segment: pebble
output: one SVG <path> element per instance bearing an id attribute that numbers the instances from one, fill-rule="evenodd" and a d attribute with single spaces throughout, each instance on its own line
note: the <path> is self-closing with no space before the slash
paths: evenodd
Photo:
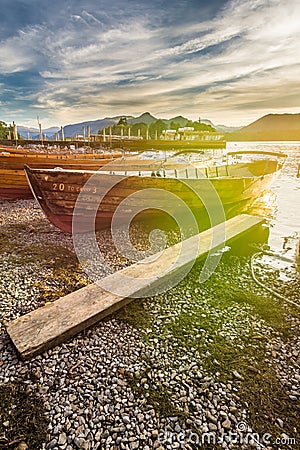
<path id="1" fill-rule="evenodd" d="M 194 330 L 197 341 L 203 342 L 203 352 L 195 347 L 185 348 L 172 334 L 161 337 L 159 324 L 155 319 L 146 331 L 147 341 L 140 332 L 129 324 L 111 317 L 65 343 L 27 362 L 19 361 L 4 330 L 3 321 L 10 320 L 38 307 L 39 290 L 35 285 L 37 281 L 42 282 L 53 272 L 46 267 L 42 269 L 33 262 L 23 266 L 13 261 L 9 254 L 4 254 L 0 271 L 0 299 L 3 306 L 3 317 L 0 338 L 0 383 L 9 383 L 21 377 L 26 383 L 27 389 L 42 399 L 49 424 L 48 434 L 45 448 L 66 450 L 137 449 L 145 450 L 180 448 L 177 436 L 186 435 L 196 428 L 203 433 L 214 432 L 217 437 L 221 429 L 230 430 L 238 423 L 247 421 L 247 412 L 239 398 L 237 388 L 245 378 L 236 370 L 232 371 L 233 378 L 231 382 L 223 381 L 221 374 L 221 360 L 213 360 L 215 372 L 207 371 L 202 361 L 209 356 L 206 352 L 211 338 L 210 333 L 199 327 Z M 184 292 L 175 290 L 172 295 L 164 294 L 159 299 L 151 298 L 144 301 L 143 306 L 154 320 L 157 316 L 176 324 L 178 314 L 193 314 L 194 308 L 201 308 L 202 318 L 220 318 L 220 335 L 235 345 L 242 345 L 246 334 L 268 332 L 259 319 L 255 319 L 250 308 L 240 305 L 214 312 L 201 286 Z M 13 202 L 9 210 L 6 204 L 0 201 L 0 218 L 12 224 L 18 219 L 30 223 L 34 219 L 39 221 L 47 232 L 26 234 L 29 244 L 36 245 L 55 243 L 72 250 L 72 237 L 58 231 L 48 223 L 32 200 Z M 278 359 L 278 376 L 287 390 L 292 401 L 296 401 L 299 395 L 297 388 L 300 378 L 299 372 L 290 360 L 299 354 L 278 338 L 268 341 L 271 357 Z M 160 415 L 149 397 L 152 391 L 162 392 L 174 409 L 173 415 L 165 417 Z M 107 251 L 115 268 L 124 267 L 124 261 L 113 259 L 107 246 Z M 140 384 L 135 391 L 129 382 L 130 378 Z M 103 246 L 109 240 L 107 233 L 103 232 Z M 164 444 L 163 438 L 171 439 L 170 447 Z M 277 418 L 278 425 L 284 429 L 283 419 Z M 186 438 L 185 449 L 192 448 Z M 225 443 L 224 448 L 231 448 Z"/>
<path id="2" fill-rule="evenodd" d="M 215 424 L 217 424 L 218 421 L 216 417 L 214 416 L 209 412 L 207 412 L 206 416 L 210 423 L 211 422 Z"/>
<path id="3" fill-rule="evenodd" d="M 229 419 L 228 418 L 223 422 L 222 423 L 222 427 L 226 429 L 230 429 L 231 427 L 231 423 Z"/>
<path id="4" fill-rule="evenodd" d="M 284 426 L 284 422 L 279 418 L 277 418 L 276 421 L 281 428 L 285 427 Z"/>
<path id="5" fill-rule="evenodd" d="M 66 433 L 61 433 L 59 436 L 58 445 L 60 445 L 60 446 L 65 444 L 67 440 L 67 438 Z"/>
<path id="6" fill-rule="evenodd" d="M 235 370 L 235 371 L 232 372 L 235 378 L 241 381 L 244 381 L 244 378 L 239 372 Z"/>

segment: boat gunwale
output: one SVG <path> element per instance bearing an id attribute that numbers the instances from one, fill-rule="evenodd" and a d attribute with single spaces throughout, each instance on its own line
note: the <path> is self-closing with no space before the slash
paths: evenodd
<path id="1" fill-rule="evenodd" d="M 231 175 L 228 173 L 225 175 L 220 175 L 216 173 L 209 176 L 204 175 L 205 170 L 213 170 L 231 167 L 231 166 L 236 167 L 240 164 L 244 166 L 252 163 L 239 163 L 235 164 L 228 164 L 228 165 L 196 167 L 194 165 L 179 167 L 178 170 L 183 171 L 193 168 L 195 169 L 195 173 L 200 171 L 204 178 L 175 176 L 175 169 L 165 169 L 162 167 L 151 167 L 147 171 L 144 167 L 140 169 L 124 168 L 116 170 L 116 168 L 111 167 L 111 171 L 106 168 L 102 170 L 102 166 L 99 170 L 81 169 L 71 169 L 56 167 L 58 168 L 43 168 L 31 167 L 25 164 L 24 167 L 25 172 L 28 170 L 34 173 L 43 173 L 52 175 L 61 174 L 75 174 L 82 175 L 86 174 L 97 175 L 105 175 L 111 177 L 129 178 L 162 179 L 172 179 L 180 181 L 189 180 L 195 180 L 202 181 L 200 180 L 233 179 L 252 179 L 261 178 L 267 175 L 275 174 L 282 168 L 280 167 L 273 171 L 257 175 L 253 174 L 247 175 Z M 174 172 L 174 176 L 168 176 L 156 175 L 154 171 L 159 172 L 159 170 Z M 144 174 L 152 171 L 153 175 Z M 263 161 L 269 162 L 269 160 L 261 160 L 260 163 Z M 133 174 L 129 172 L 137 172 Z"/>

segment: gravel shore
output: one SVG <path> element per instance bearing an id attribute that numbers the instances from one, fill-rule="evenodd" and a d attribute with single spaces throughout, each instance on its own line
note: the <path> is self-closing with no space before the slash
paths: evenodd
<path id="1" fill-rule="evenodd" d="M 0 448 L 6 448 L 13 439 L 25 442 L 29 449 L 67 449 L 144 449 L 240 448 L 295 449 L 300 448 L 299 433 L 300 363 L 299 310 L 274 298 L 254 283 L 251 277 L 250 256 L 237 256 L 231 252 L 225 255 L 211 279 L 201 286 L 198 281 L 200 263 L 196 265 L 186 279 L 164 294 L 143 300 L 137 300 L 113 316 L 67 342 L 26 362 L 20 361 L 5 331 L 6 323 L 70 291 L 87 284 L 89 279 L 78 268 L 71 237 L 54 228 L 45 218 L 34 200 L 10 202 L 0 201 L 0 252 L 1 256 L 0 283 L 1 326 L 0 331 L 0 387 L 21 383 L 27 395 L 41 402 L 47 427 L 46 435 L 36 439 L 27 435 L 21 438 L 8 419 L 0 416 Z M 293 270 L 285 282 L 280 281 L 279 275 L 267 270 L 257 262 L 257 273 L 289 299 L 299 303 L 299 279 Z M 120 259 L 114 260 L 109 247 L 107 233 L 103 232 L 103 244 L 115 270 L 128 263 Z"/>

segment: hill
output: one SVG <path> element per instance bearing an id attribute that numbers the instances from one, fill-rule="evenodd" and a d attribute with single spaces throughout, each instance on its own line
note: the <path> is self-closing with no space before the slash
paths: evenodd
<path id="1" fill-rule="evenodd" d="M 64 127 L 64 131 L 65 137 L 74 137 L 76 134 L 81 135 L 83 134 L 83 127 L 87 128 L 89 125 L 91 128 L 91 134 L 97 134 L 99 130 L 112 126 L 118 123 L 121 118 L 126 118 L 128 124 L 134 124 L 143 122 L 149 126 L 159 119 L 155 117 L 148 112 L 146 112 L 137 117 L 130 116 L 124 115 L 120 115 L 112 117 L 107 117 L 103 119 L 99 119 L 94 121 L 88 121 L 67 125 Z M 189 119 L 182 116 L 177 116 L 173 118 L 169 119 L 160 118 L 166 123 L 166 127 L 170 128 L 171 122 L 180 123 L 180 126 L 185 126 Z M 214 125 L 211 121 L 207 119 L 202 119 L 201 123 L 209 124 L 213 127 L 218 131 L 224 132 L 224 127 L 227 131 L 227 127 L 221 125 L 221 129 Z"/>
<path id="2" fill-rule="evenodd" d="M 77 134 L 82 135 L 83 127 L 87 128 L 87 126 L 91 126 L 91 134 L 97 134 L 99 130 L 101 130 L 117 124 L 121 118 L 126 118 L 128 124 L 134 124 L 143 122 L 149 126 L 153 123 L 159 120 L 153 116 L 148 112 L 146 112 L 137 117 L 130 116 L 126 115 L 120 115 L 112 117 L 107 117 L 103 119 L 99 119 L 94 121 L 87 121 L 70 125 L 64 126 L 64 131 L 65 137 L 72 137 Z M 163 120 L 169 125 L 172 119 L 168 120 Z"/>
<path id="3" fill-rule="evenodd" d="M 300 130 L 300 114 L 269 114 L 264 116 L 252 123 L 240 129 L 240 132 L 254 132 L 273 131 L 284 130 L 282 131 L 293 130 Z"/>
<path id="4" fill-rule="evenodd" d="M 157 119 L 148 112 L 146 112 L 135 118 L 132 118 L 126 121 L 129 123 L 132 124 L 140 123 L 144 123 L 148 125 L 149 126 L 157 120 Z"/>
<path id="5" fill-rule="evenodd" d="M 17 127 L 18 133 L 23 137 L 27 139 L 28 138 L 28 134 L 30 135 L 32 139 L 39 139 L 39 128 L 21 126 L 21 125 Z M 54 136 L 56 132 L 58 132 L 60 128 L 58 127 L 49 127 L 51 128 L 43 129 L 43 131 L 42 129 L 44 137 L 46 134 L 47 138 L 50 138 Z"/>
<path id="6" fill-rule="evenodd" d="M 241 128 L 242 127 L 238 127 L 228 126 L 219 124 L 214 126 L 218 132 L 229 133 L 239 131 Z"/>
<path id="7" fill-rule="evenodd" d="M 177 124 L 179 123 L 181 127 L 187 126 L 186 125 L 189 119 L 186 118 L 182 116 L 177 116 L 171 119 L 163 119 L 168 125 L 169 128 L 171 128 L 171 122 L 177 123 Z"/>
<path id="8" fill-rule="evenodd" d="M 78 123 L 67 125 L 64 127 L 64 131 L 65 137 L 73 137 L 78 134 L 79 135 L 83 135 L 83 126 L 87 131 L 87 127 L 90 126 L 90 130 L 91 134 L 97 134 L 99 130 L 117 124 L 122 117 L 126 117 L 127 121 L 128 121 L 134 118 L 131 116 L 120 115 L 120 116 L 111 117 L 107 117 L 103 119 L 99 119 L 94 121 L 86 121 Z"/>
<path id="9" fill-rule="evenodd" d="M 121 115 L 90 121 L 85 121 L 77 123 L 65 125 L 64 128 L 64 136 L 71 138 L 77 135 L 83 135 L 83 129 L 86 134 L 89 126 L 91 134 L 98 134 L 98 131 L 104 128 L 108 129 L 109 127 L 117 124 L 121 118 L 126 118 L 128 124 L 134 125 L 138 123 L 145 123 L 148 127 L 159 119 L 155 117 L 149 112 L 144 112 L 144 113 L 136 117 L 128 115 Z M 28 132 L 33 139 L 39 139 L 39 129 L 34 127 L 30 128 L 19 125 L 18 127 L 18 131 L 24 138 L 28 138 Z M 171 128 L 171 123 L 173 122 L 178 124 L 182 127 L 186 126 L 189 119 L 180 115 L 169 119 L 161 118 L 166 124 L 166 128 Z M 208 119 L 201 119 L 201 123 L 209 125 L 216 129 L 216 131 L 223 133 L 239 130 L 239 128 L 229 127 L 222 125 L 215 125 Z M 61 134 L 60 127 L 52 127 L 47 129 L 43 129 L 43 134 L 46 134 L 49 139 L 54 138 L 57 131 L 61 139 Z"/>
<path id="10" fill-rule="evenodd" d="M 237 132 L 230 133 L 226 136 L 227 140 L 234 140 L 241 141 L 245 140 L 255 141 L 264 140 L 275 141 L 296 140 L 300 140 L 300 114 L 268 114 L 248 125 L 242 128 Z"/>

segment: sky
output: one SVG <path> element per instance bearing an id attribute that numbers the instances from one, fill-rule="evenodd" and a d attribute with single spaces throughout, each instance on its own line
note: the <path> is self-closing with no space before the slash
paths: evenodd
<path id="1" fill-rule="evenodd" d="M 120 115 L 139 115 L 147 110 L 156 117 L 167 118 L 182 115 L 194 120 L 209 119 L 215 124 L 234 126 L 246 125 L 268 113 L 300 113 L 300 0 L 172 0 L 125 0 L 0 0 L 0 120 L 27 126 L 37 126 L 37 115 L 44 128 Z"/>

